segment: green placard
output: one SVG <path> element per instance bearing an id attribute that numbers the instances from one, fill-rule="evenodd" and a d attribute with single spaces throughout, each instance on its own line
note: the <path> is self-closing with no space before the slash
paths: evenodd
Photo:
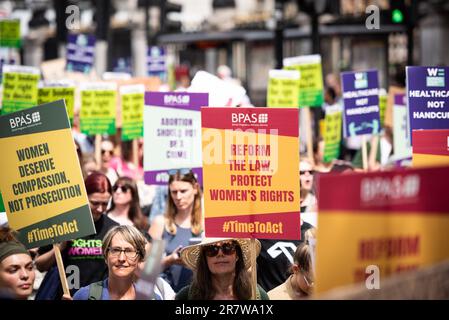
<path id="1" fill-rule="evenodd" d="M 0 20 L 0 47 L 20 48 L 22 44 L 20 32 L 20 20 Z"/>
<path id="2" fill-rule="evenodd" d="M 299 89 L 299 103 L 300 107 L 320 107 L 323 103 L 324 99 L 323 94 L 323 80 L 321 59 L 319 55 L 314 55 L 310 56 L 305 56 L 294 58 L 290 58 L 284 59 L 285 70 L 297 70 L 300 72 Z"/>
<path id="3" fill-rule="evenodd" d="M 0 212 L 5 212 L 4 204 L 3 201 L 1 193 L 0 194 Z"/>
<path id="4" fill-rule="evenodd" d="M 335 111 L 333 112 L 326 112 L 325 121 L 325 127 L 324 138 L 325 146 L 324 155 L 324 159 L 323 159 L 326 163 L 330 162 L 334 159 L 338 158 L 340 151 L 341 136 L 342 118 L 342 111 Z"/>
<path id="5" fill-rule="evenodd" d="M 102 134 L 113 135 L 116 131 L 115 123 L 116 113 L 116 90 L 83 90 L 81 93 L 81 100 L 80 123 L 81 132 L 90 135 Z"/>
<path id="6" fill-rule="evenodd" d="M 35 74 L 8 72 L 3 73 L 3 85 L 2 114 L 5 114 L 18 111 L 32 107 L 37 105 L 39 75 Z"/>
<path id="7" fill-rule="evenodd" d="M 38 105 L 42 104 L 64 99 L 68 115 L 71 123 L 73 122 L 74 108 L 75 92 L 75 88 L 71 87 L 45 87 L 38 89 Z"/>
<path id="8" fill-rule="evenodd" d="M 270 73 L 267 91 L 267 107 L 290 108 L 298 108 L 299 106 L 298 95 L 299 97 L 299 73 L 294 72 L 290 78 L 282 75 L 282 72 L 292 73 L 286 70 L 271 70 Z"/>
<path id="9" fill-rule="evenodd" d="M 379 102 L 380 118 L 381 126 L 383 127 L 384 125 L 385 115 L 387 103 L 387 99 L 388 97 L 385 91 L 385 94 L 380 94 L 379 97 Z"/>
<path id="10" fill-rule="evenodd" d="M 144 97 L 144 93 L 133 93 L 131 94 L 125 94 L 121 95 L 122 115 L 122 140 L 125 141 L 136 139 L 143 137 L 143 115 Z"/>

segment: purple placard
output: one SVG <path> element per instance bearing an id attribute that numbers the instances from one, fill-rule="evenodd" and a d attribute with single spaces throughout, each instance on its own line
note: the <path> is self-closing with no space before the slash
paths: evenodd
<path id="1" fill-rule="evenodd" d="M 410 137 L 412 130 L 419 129 L 449 129 L 449 67 L 415 67 L 409 66 L 406 69 L 407 85 L 407 94 L 409 111 Z"/>
<path id="2" fill-rule="evenodd" d="M 156 46 L 152 46 L 148 48 L 147 55 L 147 71 L 149 76 L 157 76 L 163 73 L 167 72 L 166 58 L 165 48 Z"/>
<path id="3" fill-rule="evenodd" d="M 169 175 L 168 171 L 173 170 L 177 170 L 175 169 L 171 169 L 169 170 L 148 171 L 144 172 L 144 180 L 145 184 L 154 185 L 167 185 L 168 183 Z M 200 184 L 201 187 L 203 182 L 203 176 L 202 169 L 203 168 L 200 167 L 196 168 L 190 168 L 196 177 L 199 184 Z M 181 172 L 182 174 L 182 170 L 181 168 Z"/>
<path id="4" fill-rule="evenodd" d="M 201 107 L 208 106 L 208 93 L 198 93 L 176 92 L 145 92 L 145 105 L 149 106 L 182 109 L 200 111 Z"/>
<path id="5" fill-rule="evenodd" d="M 344 113 L 343 122 L 344 120 L 344 136 L 348 137 L 367 134 L 376 134 L 380 132 L 379 96 L 379 91 L 378 70 L 370 70 L 361 72 L 345 72 L 341 74 L 343 89 Z"/>
<path id="6" fill-rule="evenodd" d="M 69 71 L 76 71 L 85 73 L 89 73 L 93 66 L 94 62 L 95 40 L 95 35 L 77 34 L 69 34 L 67 44 L 67 58 L 66 69 Z"/>
<path id="7" fill-rule="evenodd" d="M 405 94 L 401 93 L 402 94 L 395 94 L 394 97 L 394 105 L 401 106 L 406 106 Z"/>

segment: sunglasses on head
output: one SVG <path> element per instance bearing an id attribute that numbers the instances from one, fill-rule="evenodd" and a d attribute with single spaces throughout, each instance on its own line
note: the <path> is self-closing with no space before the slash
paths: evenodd
<path id="1" fill-rule="evenodd" d="M 186 168 L 182 168 L 180 169 L 171 169 L 167 171 L 169 175 L 175 175 L 179 173 L 181 175 L 193 174 L 191 170 L 192 169 Z"/>
<path id="2" fill-rule="evenodd" d="M 301 170 L 300 173 L 300 175 L 302 175 L 308 172 L 311 176 L 312 175 L 316 172 L 313 170 Z"/>
<path id="3" fill-rule="evenodd" d="M 235 253 L 236 251 L 236 244 L 233 242 L 229 242 L 219 245 L 217 244 L 205 246 L 204 251 L 207 257 L 213 257 L 217 256 L 221 248 L 222 253 L 225 255 L 231 255 Z"/>
<path id="4" fill-rule="evenodd" d="M 125 193 L 129 190 L 131 190 L 131 187 L 124 185 L 125 186 L 118 185 L 114 185 L 112 189 L 114 193 L 115 192 L 119 189 L 121 189 L 122 192 Z"/>

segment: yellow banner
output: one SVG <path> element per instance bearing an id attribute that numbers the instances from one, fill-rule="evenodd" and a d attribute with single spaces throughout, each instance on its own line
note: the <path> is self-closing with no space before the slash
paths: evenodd
<path id="1" fill-rule="evenodd" d="M 328 290 L 347 285 L 362 282 L 372 274 L 373 266 L 378 268 L 380 272 L 380 288 L 382 284 L 382 280 L 392 274 L 412 270 L 431 265 L 449 258 L 449 215 L 436 213 L 398 213 L 331 211 L 320 211 L 317 239 L 316 277 L 317 281 L 316 293 L 322 293 Z"/>
<path id="2" fill-rule="evenodd" d="M 298 171 L 299 155 L 281 153 L 297 148 L 298 140 L 292 137 L 243 132 L 235 132 L 224 130 L 203 128 L 202 132 L 203 138 L 203 159 L 218 159 L 211 164 L 203 166 L 203 174 L 208 177 L 207 186 L 210 192 L 203 195 L 208 205 L 208 217 L 218 217 L 248 214 L 252 212 L 260 214 L 279 212 L 292 212 L 298 210 L 298 202 L 290 199 L 299 199 L 299 179 L 296 187 L 292 187 L 292 174 Z M 282 166 L 279 166 L 279 160 L 289 158 L 288 162 L 284 161 Z M 226 201 L 226 214 L 222 211 L 223 201 Z M 216 144 L 218 140 L 226 143 Z M 244 165 L 235 164 L 243 161 Z M 234 163 L 231 170 L 230 161 Z M 225 161 L 218 161 L 221 157 Z M 288 191 L 284 186 L 289 186 Z M 228 201 L 232 198 L 236 200 Z"/>
<path id="3" fill-rule="evenodd" d="M 2 174 L 3 185 L 9 186 L 1 189 L 5 201 L 5 206 L 8 210 L 8 218 L 10 226 L 17 230 L 80 207 L 86 204 L 87 197 L 78 161 L 74 149 L 63 147 L 74 143 L 70 129 L 64 129 L 37 133 L 31 135 L 15 136 L 2 139 L 1 148 L 9 151 L 2 154 L 2 163 L 3 167 Z"/>

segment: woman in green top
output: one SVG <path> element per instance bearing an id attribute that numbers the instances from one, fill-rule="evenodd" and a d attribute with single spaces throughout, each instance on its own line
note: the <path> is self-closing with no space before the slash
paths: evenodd
<path id="1" fill-rule="evenodd" d="M 250 243 L 249 239 L 230 239 L 206 238 L 199 244 L 186 247 L 181 251 L 181 258 L 186 267 L 194 271 L 194 276 L 192 284 L 183 288 L 176 296 L 175 300 L 247 300 L 251 299 L 252 291 L 250 274 L 248 270 L 250 266 Z M 260 300 L 268 300 L 268 294 L 259 286 L 256 291 L 256 298 Z M 260 251 L 260 242 L 256 240 L 257 246 L 257 255 Z"/>

